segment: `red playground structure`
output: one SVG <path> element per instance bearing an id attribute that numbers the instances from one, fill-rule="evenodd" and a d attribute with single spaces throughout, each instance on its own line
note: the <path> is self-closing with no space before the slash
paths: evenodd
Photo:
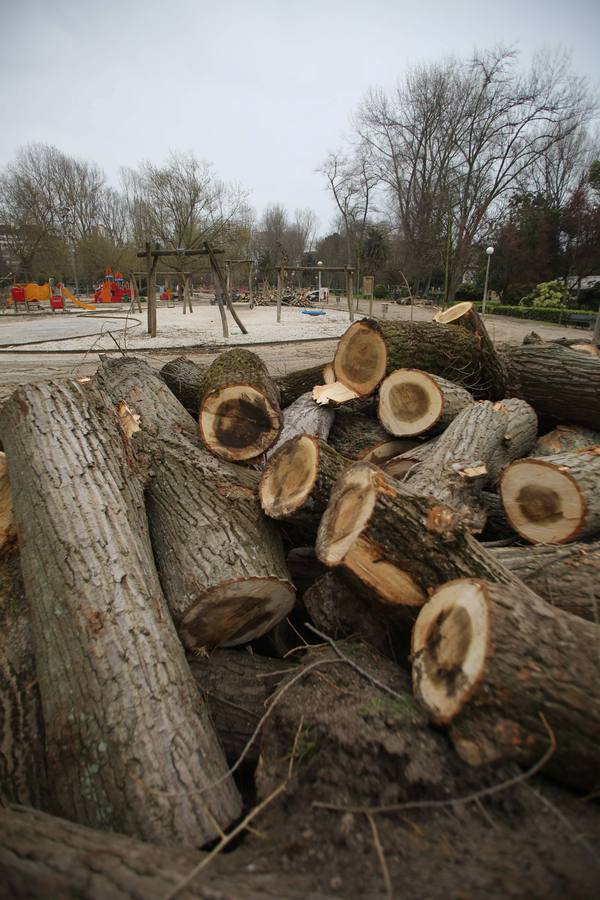
<path id="1" fill-rule="evenodd" d="M 95 303 L 116 303 L 129 302 L 131 296 L 129 283 L 123 277 L 121 273 L 117 272 L 113 273 L 111 267 L 107 267 L 105 271 L 105 276 L 103 281 L 95 290 Z"/>

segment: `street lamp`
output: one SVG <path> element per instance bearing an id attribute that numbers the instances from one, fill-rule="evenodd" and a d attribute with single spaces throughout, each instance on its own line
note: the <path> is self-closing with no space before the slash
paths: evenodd
<path id="1" fill-rule="evenodd" d="M 487 261 L 484 290 L 483 294 L 482 311 L 482 315 L 485 315 L 485 309 L 487 297 L 489 274 L 491 258 L 494 252 L 494 247 L 490 246 L 486 248 Z"/>
<path id="2" fill-rule="evenodd" d="M 321 269 L 319 269 L 318 274 L 318 282 L 319 298 L 319 302 L 321 302 L 321 293 L 322 285 L 321 278 L 322 274 Z M 323 262 L 318 260 L 317 264 L 318 268 L 323 266 Z"/>

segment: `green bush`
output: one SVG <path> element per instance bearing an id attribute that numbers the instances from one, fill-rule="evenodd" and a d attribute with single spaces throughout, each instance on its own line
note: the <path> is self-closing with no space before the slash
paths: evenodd
<path id="1" fill-rule="evenodd" d="M 386 286 L 380 284 L 375 286 L 374 291 L 374 298 L 379 299 L 388 299 L 388 290 Z"/>
<path id="2" fill-rule="evenodd" d="M 456 302 L 469 301 L 477 301 L 481 299 L 482 292 L 476 288 L 475 284 L 468 283 L 464 283 L 459 285 L 455 293 L 455 298 Z"/>
<path id="3" fill-rule="evenodd" d="M 545 308 L 551 308 L 556 309 L 564 306 L 566 307 L 568 303 L 568 291 L 566 287 L 563 283 L 555 281 L 549 281 L 537 285 L 531 293 L 524 297 L 520 302 L 524 307 Z"/>
<path id="4" fill-rule="evenodd" d="M 591 326 L 595 319 L 595 315 L 584 309 L 575 309 L 543 307 L 510 306 L 502 305 L 497 305 L 492 307 L 486 308 L 486 314 L 502 315 L 543 322 L 552 322 L 562 324 L 568 324 L 570 316 L 584 314 L 588 316 Z"/>

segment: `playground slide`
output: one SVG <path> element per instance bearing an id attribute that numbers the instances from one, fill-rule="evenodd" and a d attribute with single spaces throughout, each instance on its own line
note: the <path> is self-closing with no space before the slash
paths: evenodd
<path id="1" fill-rule="evenodd" d="M 62 291 L 64 297 L 72 302 L 79 307 L 87 310 L 94 311 L 96 310 L 96 306 L 81 301 L 74 296 L 67 288 L 63 286 Z"/>

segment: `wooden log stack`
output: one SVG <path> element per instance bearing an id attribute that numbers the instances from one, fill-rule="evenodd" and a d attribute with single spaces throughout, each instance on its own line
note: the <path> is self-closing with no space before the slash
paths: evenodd
<path id="1" fill-rule="evenodd" d="M 343 334 L 332 362 L 273 378 L 257 355 L 241 348 L 223 353 L 207 368 L 180 357 L 157 372 L 138 358 L 103 359 L 94 378 L 21 387 L 0 411 L 0 700 L 0 854 L 14 883 L 25 877 L 24 896 L 41 896 L 46 871 L 54 871 L 53 853 L 74 853 L 77 886 L 97 869 L 104 884 L 113 859 L 123 854 L 131 868 L 116 897 L 138 889 L 137 861 L 148 871 L 148 897 L 175 885 L 191 859 L 234 826 L 255 789 L 260 799 L 284 759 L 288 792 L 295 760 L 307 758 L 324 697 L 355 697 L 324 745 L 352 758 L 357 783 L 345 772 L 343 793 L 350 805 L 367 754 L 370 785 L 378 768 L 389 790 L 383 758 L 400 746 L 404 769 L 394 786 L 401 799 L 419 802 L 410 768 L 424 746 L 434 748 L 435 765 L 421 781 L 427 798 L 445 796 L 442 781 L 487 785 L 496 765 L 544 763 L 544 774 L 578 792 L 599 791 L 600 501 L 600 359 L 556 344 L 533 343 L 498 354 L 472 304 L 460 304 L 429 323 L 358 321 Z M 379 723 L 375 739 L 363 734 L 358 765 L 343 730 L 366 717 L 364 695 L 372 690 L 378 710 L 392 692 L 397 708 Z M 343 675 L 315 677 L 317 668 L 351 665 L 342 647 L 366 650 L 370 666 L 352 665 L 362 696 L 345 689 Z M 298 785 L 320 784 L 327 758 L 294 775 Z M 270 727 L 261 727 L 283 695 L 307 702 L 306 715 L 283 704 Z M 284 754 L 287 724 L 298 719 L 298 732 Z M 99 868 L 90 864 L 84 848 L 107 856 Z M 63 871 L 56 862 L 57 886 L 67 895 Z M 155 858 L 135 841 L 161 845 Z M 38 864 L 14 863 L 20 852 Z M 305 672 L 313 675 L 288 693 Z"/>

